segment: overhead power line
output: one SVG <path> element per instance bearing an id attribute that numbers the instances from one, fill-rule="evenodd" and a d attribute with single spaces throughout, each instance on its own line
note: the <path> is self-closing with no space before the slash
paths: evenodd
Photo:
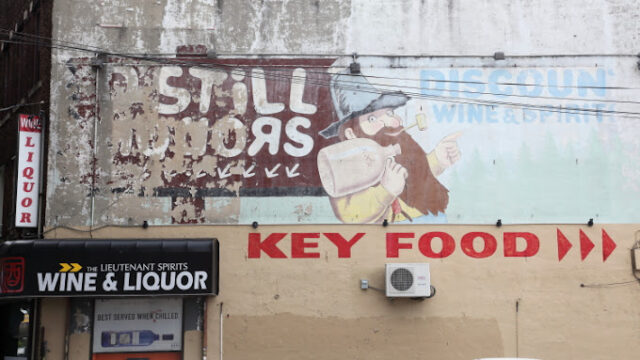
<path id="1" fill-rule="evenodd" d="M 404 86 L 396 87 L 386 84 L 373 84 L 375 86 L 402 90 L 407 96 L 438 101 L 463 104 L 470 104 L 490 106 L 503 106 L 561 113 L 584 115 L 592 115 L 609 114 L 624 117 L 636 118 L 640 116 L 639 112 L 581 108 L 533 104 L 481 99 L 468 99 L 464 100 L 460 98 L 425 94 L 406 91 L 405 89 L 425 89 L 417 87 L 408 87 Z M 135 56 L 123 53 L 113 53 L 94 46 L 76 46 L 56 44 L 56 40 L 48 38 L 20 33 L 19 35 L 25 38 L 19 42 L 26 45 L 47 46 L 53 48 L 65 50 L 74 50 L 88 52 L 96 52 L 111 56 L 120 57 L 168 65 L 197 67 L 234 73 L 238 71 L 238 65 L 219 64 L 180 59 L 153 58 L 144 56 Z M 249 73 L 248 77 L 255 77 L 267 79 L 293 81 L 297 79 L 301 82 L 304 78 L 291 75 L 282 75 L 264 72 L 262 76 Z M 579 101 L 589 101 L 637 104 L 638 102 L 620 100 L 596 99 L 582 99 L 572 98 Z M 306 79 L 306 83 L 311 85 L 329 87 L 331 82 L 326 81 L 322 82 L 315 80 Z M 353 82 L 338 81 L 342 88 L 363 91 L 354 87 Z M 539 97 L 530 96 L 534 98 L 541 98 L 550 100 L 565 101 L 569 99 L 565 98 Z M 628 90 L 632 88 L 614 87 L 606 87 L 607 89 Z M 494 93 L 481 93 L 485 95 L 503 96 L 506 94 Z M 389 91 L 377 90 L 375 91 L 366 91 L 380 94 L 386 93 Z M 504 84 L 521 85 L 525 86 L 533 84 L 503 83 Z M 46 40 L 52 44 L 44 44 L 39 40 Z M 28 38 L 38 38 L 38 41 Z M 327 75 L 326 71 L 320 74 Z M 0 29 L 0 33 L 6 30 Z M 242 70 L 243 75 L 246 75 Z"/>
<path id="2" fill-rule="evenodd" d="M 70 44 L 63 46 L 69 49 L 74 50 L 96 52 L 128 58 L 143 59 L 151 61 L 156 60 L 173 60 L 169 58 L 155 58 L 151 56 L 153 54 L 135 54 L 112 52 L 103 48 L 67 41 L 58 40 L 33 34 L 19 33 L 4 29 L 0 29 L 0 33 L 11 33 L 15 36 L 22 37 L 26 39 L 37 39 L 51 42 L 53 44 Z M 429 82 L 440 83 L 468 84 L 479 85 L 487 85 L 491 84 L 530 87 L 539 87 L 544 85 L 538 84 L 515 82 L 492 82 L 468 80 L 427 79 Z M 592 89 L 609 90 L 636 90 L 640 89 L 636 87 L 610 86 L 574 85 L 557 85 L 558 88 Z M 413 78 L 392 77 L 376 75 L 367 75 L 368 78 L 422 82 L 426 80 Z M 199 62 L 196 58 L 189 61 L 190 65 L 195 64 L 206 65 L 211 62 Z M 234 65 L 241 67 L 247 65 Z M 37 42 L 32 45 L 42 44 Z M 314 73 L 312 70 L 308 73 Z"/>
<path id="3" fill-rule="evenodd" d="M 383 57 L 406 58 L 454 58 L 458 59 L 463 58 L 495 58 L 495 54 L 445 54 L 423 53 L 414 53 L 410 54 L 406 53 L 398 54 L 376 53 L 356 53 L 356 57 Z M 531 53 L 529 54 L 510 54 L 506 57 L 515 59 L 538 58 L 563 58 L 570 57 L 574 58 L 595 57 L 611 57 L 615 58 L 630 57 L 637 57 L 638 53 L 578 53 L 574 54 L 544 53 Z M 295 53 L 291 52 L 283 53 L 260 53 L 220 52 L 217 55 L 224 56 L 243 56 L 247 57 L 256 56 L 279 57 L 289 56 L 302 57 L 352 57 L 355 53 L 339 53 L 335 52 L 317 53 Z M 175 53 L 129 53 L 130 55 L 175 56 Z M 58 40 L 66 43 L 79 45 L 81 44 L 68 41 Z M 18 33 L 11 30 L 5 29 L 4 31 Z"/>
<path id="4" fill-rule="evenodd" d="M 39 105 L 47 103 L 44 101 L 39 101 L 41 102 L 24 103 L 20 103 L 10 106 L 4 108 L 0 108 L 0 112 L 8 111 L 13 109 L 27 106 L 34 105 Z"/>

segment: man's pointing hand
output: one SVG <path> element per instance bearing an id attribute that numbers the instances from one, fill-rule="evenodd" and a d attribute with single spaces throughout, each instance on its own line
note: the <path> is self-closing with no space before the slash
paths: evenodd
<path id="1" fill-rule="evenodd" d="M 456 132 L 445 137 L 439 142 L 433 151 L 436 157 L 438 163 L 439 171 L 434 171 L 435 175 L 439 175 L 441 173 L 460 159 L 461 155 L 457 142 L 457 139 L 463 134 L 460 132 Z"/>

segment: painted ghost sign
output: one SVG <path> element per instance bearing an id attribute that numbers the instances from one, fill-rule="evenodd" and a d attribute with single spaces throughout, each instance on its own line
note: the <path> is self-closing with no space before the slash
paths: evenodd
<path id="1" fill-rule="evenodd" d="M 419 70 L 421 100 L 433 130 L 444 128 L 463 132 L 460 143 L 463 156 L 459 164 L 443 175 L 443 180 L 452 193 L 447 215 L 449 223 L 490 222 L 490 216 L 512 222 L 537 223 L 586 223 L 590 218 L 602 222 L 638 222 L 637 210 L 640 193 L 637 183 L 640 168 L 634 159 L 640 145 L 638 141 L 638 90 L 634 82 L 638 80 L 638 73 L 627 64 L 612 62 L 605 66 L 593 65 L 554 67 L 536 66 L 498 69 L 492 68 L 432 68 Z M 414 137 L 424 139 L 425 134 L 414 133 Z"/>
<path id="2" fill-rule="evenodd" d="M 148 220 L 153 224 L 180 223 L 383 223 L 493 223 L 497 220 L 525 223 L 585 223 L 590 217 L 600 222 L 633 222 L 640 205 L 640 189 L 636 184 L 640 169 L 633 157 L 639 150 L 636 92 L 623 86 L 639 77 L 619 63 L 599 66 L 490 68 L 478 66 L 437 67 L 423 59 L 399 68 L 377 64 L 362 67 L 363 74 L 350 74 L 339 59 L 221 59 L 198 64 L 134 65 L 113 61 L 105 70 L 107 99 L 101 94 L 96 169 L 79 170 L 84 182 L 95 181 L 96 217 L 106 223 Z M 90 71 L 79 66 L 68 74 L 70 84 L 81 84 L 71 95 L 70 112 L 83 130 L 95 115 L 93 80 Z M 70 144 L 56 144 L 65 151 Z"/>
<path id="3" fill-rule="evenodd" d="M 326 87 L 317 85 L 327 81 L 327 73 L 322 70 L 306 71 L 304 67 L 289 66 L 286 61 L 257 64 L 251 61 L 234 62 L 234 66 L 219 64 L 210 67 L 162 66 L 147 69 L 116 67 L 111 73 L 110 91 L 115 103 L 129 102 L 133 93 L 135 97 L 140 92 L 156 101 L 145 99 L 114 109 L 113 124 L 118 135 L 114 158 L 116 164 L 140 164 L 152 184 L 146 188 L 159 194 L 177 195 L 188 194 L 195 190 L 197 197 L 212 196 L 243 196 L 316 195 L 320 192 L 314 157 L 324 141 L 315 137 L 324 122 L 332 115 Z M 152 160 L 158 160 L 158 167 L 149 166 Z M 305 66 L 323 65 L 322 61 Z M 124 189 L 136 186 L 129 182 Z"/>
<path id="4" fill-rule="evenodd" d="M 460 158 L 457 142 L 458 134 L 450 134 L 438 143 L 433 151 L 428 153 L 403 129 L 403 118 L 393 112 L 396 108 L 406 105 L 410 98 L 402 92 L 381 92 L 371 85 L 365 76 L 350 74 L 336 74 L 332 77 L 331 88 L 334 105 L 339 119 L 320 132 L 321 136 L 328 138 L 337 137 L 342 142 L 322 149 L 318 157 L 318 168 L 324 186 L 331 198 L 331 204 L 336 216 L 343 222 L 354 223 L 381 223 L 385 220 L 393 222 L 430 223 L 445 221 L 443 215 L 448 203 L 448 190 L 435 178 Z M 424 129 L 424 115 L 416 117 L 416 125 Z"/>

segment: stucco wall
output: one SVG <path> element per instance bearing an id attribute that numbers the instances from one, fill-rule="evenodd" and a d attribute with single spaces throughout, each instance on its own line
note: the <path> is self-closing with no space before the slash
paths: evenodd
<path id="1" fill-rule="evenodd" d="M 191 223 L 251 224 L 382 222 L 382 213 L 367 214 L 367 205 L 345 210 L 339 203 L 340 196 L 327 187 L 329 182 L 349 192 L 349 171 L 364 173 L 352 165 L 330 174 L 322 168 L 318 156 L 343 140 L 324 132 L 342 121 L 339 106 L 354 106 L 385 91 L 399 91 L 409 97 L 393 107 L 392 120 L 408 130 L 396 140 L 402 149 L 395 161 L 408 169 L 406 203 L 423 195 L 444 200 L 430 212 L 447 214 L 431 222 L 490 224 L 501 218 L 507 223 L 584 223 L 590 218 L 602 223 L 636 223 L 640 200 L 640 190 L 636 185 L 640 167 L 634 156 L 640 150 L 636 83 L 640 78 L 635 58 L 588 57 L 507 59 L 477 58 L 414 58 L 360 57 L 362 74 L 351 77 L 368 85 L 370 90 L 337 100 L 353 82 L 339 80 L 352 59 L 277 58 L 261 59 L 196 59 L 197 64 L 185 67 L 112 57 L 97 71 L 86 58 L 71 58 L 63 73 L 64 85 L 58 88 L 61 121 L 52 122 L 47 226 L 86 226 Z M 435 184 L 422 185 L 416 174 L 428 166 Z M 426 122 L 420 127 L 412 126 L 420 116 Z"/>
<path id="2" fill-rule="evenodd" d="M 92 67 L 89 59 L 96 54 L 66 49 L 53 49 L 51 145 L 48 157 L 47 226 L 92 226 L 152 223 L 339 223 L 327 199 L 308 189 L 319 186 L 316 171 L 283 152 L 254 164 L 251 151 L 229 161 L 215 154 L 221 146 L 249 147 L 254 139 L 252 125 L 261 115 L 253 82 L 262 76 L 254 70 L 267 69 L 266 100 L 283 104 L 285 110 L 277 115 L 285 143 L 285 126 L 297 115 L 288 93 L 301 72 L 307 80 L 298 101 L 313 106 L 315 113 L 305 117 L 312 126 L 302 134 L 313 137 L 313 149 L 303 161 L 314 163 L 317 150 L 329 143 L 316 132 L 336 119 L 328 93 L 329 73 L 344 71 L 351 61 L 350 53 L 357 52 L 364 76 L 378 88 L 418 93 L 400 112 L 407 125 L 415 114 L 423 111 L 433 121 L 421 146 L 427 152 L 456 130 L 466 131 L 457 143 L 464 156 L 452 169 L 469 169 L 469 163 L 488 163 L 497 178 L 512 169 L 509 160 L 481 153 L 479 159 L 472 158 L 476 149 L 493 146 L 498 152 L 529 151 L 495 139 L 508 139 L 514 130 L 503 127 L 489 135 L 490 144 L 479 144 L 465 128 L 444 126 L 447 120 L 438 117 L 444 110 L 424 99 L 430 72 L 444 73 L 444 81 L 470 81 L 463 76 L 476 72 L 474 80 L 488 81 L 489 103 L 494 110 L 495 101 L 512 101 L 499 94 L 505 87 L 495 84 L 496 79 L 521 83 L 542 77 L 544 84 L 564 81 L 572 86 L 602 86 L 607 90 L 576 90 L 560 96 L 525 88 L 514 102 L 543 106 L 591 108 L 614 112 L 615 122 L 602 124 L 602 113 L 582 119 L 567 116 L 549 120 L 563 123 L 584 121 L 585 125 L 549 131 L 553 145 L 568 158 L 562 169 L 572 167 L 573 175 L 551 170 L 558 175 L 580 176 L 583 164 L 595 161 L 588 178 L 613 159 L 631 160 L 639 145 L 633 137 L 637 121 L 623 116 L 637 113 L 635 84 L 638 78 L 637 59 L 630 51 L 637 42 L 637 10 L 632 2 L 583 2 L 556 4 L 549 2 L 455 2 L 401 1 L 397 2 L 271 1 L 260 2 L 158 1 L 150 3 L 103 1 L 100 7 L 80 1 L 58 1 L 55 5 L 54 38 L 118 53 L 164 55 L 152 61 L 106 56 L 104 67 Z M 605 222 L 634 222 L 632 214 L 597 207 L 611 197 L 624 199 L 626 190 L 638 191 L 630 180 L 622 184 L 609 181 L 589 206 L 577 205 L 558 219 L 553 214 L 539 214 L 535 209 L 553 207 L 552 197 L 510 220 L 520 222 L 582 222 L 592 217 Z M 288 187 L 302 187 L 301 191 L 287 190 L 275 204 L 272 199 L 237 197 L 252 182 L 258 182 L 258 188 L 283 187 L 278 181 L 290 176 Z M 470 208 L 460 210 L 453 198 L 450 208 L 460 223 L 487 223 L 506 216 L 479 208 L 469 217 Z M 182 72 L 161 61 L 174 57 L 178 47 L 200 54 L 191 60 L 205 63 Z M 619 182 L 639 176 L 635 165 L 617 164 L 601 173 L 618 175 Z M 176 114 L 166 112 L 168 101 L 188 89 L 186 110 Z M 472 94 L 477 87 L 462 87 L 443 92 L 450 102 Z M 589 154 L 604 153 L 606 158 L 588 158 L 581 145 L 568 149 L 574 143 L 593 143 L 591 132 L 599 135 Z M 438 179 L 455 195 L 451 169 Z M 517 107 L 503 116 L 526 121 L 527 114 Z M 198 85 L 199 80 L 215 86 L 213 93 L 203 93 Z M 528 146 L 536 154 L 547 144 L 542 140 Z M 493 51 L 505 51 L 507 60 L 493 60 Z M 272 183 L 265 170 L 283 173 Z M 540 125 L 531 137 L 541 138 L 546 128 Z M 204 51 L 216 51 L 221 58 L 205 58 Z M 480 203 L 487 201 L 457 192 L 462 197 Z M 524 137 L 530 130 L 523 126 L 514 132 Z M 510 180 L 506 197 L 518 190 Z M 278 212 L 261 211 L 265 205 L 286 211 Z M 205 101 L 207 94 L 222 99 L 217 103 Z M 273 75 L 279 65 L 290 72 Z M 249 179 L 255 172 L 263 174 L 263 180 Z M 487 134 L 472 132 L 477 139 L 488 139 Z M 631 91 L 608 90 L 620 86 L 630 87 Z M 620 141 L 619 156 L 611 149 Z M 622 194 L 611 195 L 610 189 L 622 189 Z M 168 80 L 181 73 L 181 81 Z M 584 183 L 582 194 L 592 187 Z M 240 121 L 230 122 L 240 113 Z"/>
<path id="3" fill-rule="evenodd" d="M 42 344 L 41 351 L 41 357 L 50 360 L 64 360 L 67 350 L 66 345 L 66 339 L 68 311 L 68 299 L 60 299 L 51 298 L 47 299 L 43 299 L 40 305 L 40 336 L 39 340 Z"/>
<path id="4" fill-rule="evenodd" d="M 174 53 L 176 45 L 201 44 L 223 53 L 351 53 L 396 55 L 400 54 L 415 55 L 490 55 L 501 50 L 511 55 L 631 53 L 638 40 L 637 10 L 632 1 L 571 1 L 560 3 L 550 0 L 524 1 L 459 1 L 369 1 L 365 0 L 335 1 L 269 0 L 265 1 L 163 0 L 143 3 L 127 0 L 101 1 L 97 4 L 74 0 L 55 1 L 54 38 L 95 45 L 117 51 L 149 53 Z"/>
<path id="5" fill-rule="evenodd" d="M 576 208 L 570 210 L 556 200 L 568 194 L 551 185 L 533 193 L 526 182 L 500 183 L 510 172 L 491 156 L 480 162 L 499 186 L 493 189 L 483 188 L 483 178 L 470 177 L 465 191 L 451 192 L 449 221 L 484 225 L 342 225 L 335 219 L 323 221 L 334 214 L 327 198 L 293 196 L 247 202 L 236 194 L 223 199 L 201 196 L 195 185 L 161 197 L 152 190 L 173 174 L 189 177 L 202 173 L 220 177 L 228 170 L 234 180 L 250 172 L 249 161 L 225 170 L 210 159 L 187 168 L 183 159 L 194 159 L 194 150 L 209 140 L 207 122 L 159 115 L 162 70 L 157 64 L 140 66 L 139 60 L 111 58 L 98 71 L 89 64 L 94 54 L 57 48 L 52 59 L 51 121 L 47 197 L 46 236 L 52 238 L 83 237 L 103 238 L 216 237 L 221 241 L 220 294 L 207 302 L 206 357 L 218 358 L 221 346 L 226 359 L 339 358 L 413 358 L 468 359 L 498 356 L 518 356 L 545 359 L 634 358 L 638 350 L 638 284 L 633 275 L 629 249 L 635 245 L 638 223 L 627 188 L 636 191 L 637 120 L 562 118 L 562 150 L 571 138 L 587 143 L 594 128 L 606 151 L 614 149 L 620 136 L 626 163 L 616 162 L 600 174 L 595 170 L 602 162 L 603 147 L 569 154 L 560 166 L 580 175 L 585 154 L 596 155 L 592 173 L 625 181 L 606 183 L 617 195 L 609 197 L 599 184 L 587 187 L 586 176 L 562 189 L 580 188 L 584 197 L 571 196 Z M 357 51 L 364 75 L 421 79 L 422 71 L 475 70 L 486 76 L 494 70 L 505 71 L 516 79 L 521 68 L 547 74 L 551 71 L 586 71 L 593 79 L 604 68 L 605 86 L 637 87 L 636 49 L 640 40 L 637 4 L 632 1 L 463 1 L 193 1 L 161 0 L 149 2 L 115 1 L 95 2 L 63 0 L 55 2 L 53 37 L 118 52 L 175 56 L 177 46 L 197 45 L 220 54 L 219 60 L 243 61 L 249 69 L 252 61 L 315 60 L 311 70 L 345 70 Z M 436 297 L 426 300 L 390 300 L 376 290 L 360 290 L 359 279 L 368 279 L 373 287 L 384 288 L 384 264 L 388 262 L 429 262 Z M 444 258 L 425 258 L 418 245 L 421 234 L 441 230 L 454 238 L 454 253 Z M 470 232 L 485 232 L 495 239 L 496 250 L 479 259 L 464 253 L 461 239 Z M 525 256 L 505 256 L 505 233 L 533 233 L 540 249 Z M 584 102 L 617 101 L 615 111 L 635 111 L 636 91 L 600 95 L 590 89 Z M 498 211 L 507 191 L 545 206 L 532 206 L 530 202 L 511 203 L 510 213 L 532 225 L 486 226 L 501 217 L 507 225 L 510 217 Z M 273 258 L 248 246 L 251 232 L 262 239 L 271 234 L 284 233 L 277 246 L 287 258 Z M 364 232 L 347 257 L 339 258 L 337 248 L 323 233 L 338 233 L 347 239 Z M 388 256 L 388 233 L 413 233 L 399 241 L 413 244 L 396 258 Z M 232 82 L 253 86 L 249 79 L 230 73 L 216 95 L 239 99 Z M 292 233 L 308 233 L 310 246 L 295 249 L 318 257 L 292 259 Z M 426 151 L 452 130 L 446 121 L 433 121 Z M 141 166 L 129 151 L 136 136 L 151 149 Z M 474 199 L 482 194 L 485 200 L 472 212 L 456 212 L 456 198 Z M 505 127 L 499 132 L 512 140 L 529 133 L 527 129 Z M 291 83 L 283 87 L 268 85 L 267 90 L 279 89 L 289 112 Z M 191 82 L 190 106 L 199 110 L 200 88 Z M 229 181 L 215 186 L 231 191 L 241 189 L 245 183 Z M 324 104 L 329 96 L 318 94 L 315 103 L 299 94 L 300 104 Z M 295 163 L 281 164 L 280 173 L 295 177 Z M 407 118 L 414 117 L 423 100 L 400 112 Z M 539 216 L 560 208 L 556 222 Z M 596 226 L 538 224 L 584 223 L 595 217 Z M 462 142 L 462 165 L 473 157 Z M 319 107 L 329 124 L 334 109 Z M 505 51 L 507 60 L 493 60 L 494 51 Z M 453 182 L 449 171 L 442 180 L 449 187 Z M 249 224 L 258 218 L 261 226 L 210 224 Z M 494 137 L 484 136 L 490 145 L 500 144 Z M 533 149 L 534 155 L 546 156 L 542 147 Z M 523 250 L 522 241 L 507 255 Z M 229 106 L 236 115 L 247 109 Z M 146 219 L 152 226 L 145 230 L 140 226 Z M 511 155 L 510 146 L 496 148 Z M 175 158 L 166 161 L 167 147 Z M 301 63 L 288 64 L 291 73 Z M 270 219 L 274 226 L 265 226 L 263 219 Z M 164 153 L 153 151 L 167 144 Z"/>
<path id="6" fill-rule="evenodd" d="M 120 53 L 174 56 L 180 46 L 185 51 L 200 51 L 200 63 L 206 50 L 219 53 L 222 59 L 209 59 L 214 69 L 191 67 L 176 86 L 171 77 L 182 72 L 157 59 L 151 62 L 136 59 L 107 56 L 103 68 L 89 66 L 94 53 L 66 49 L 53 49 L 50 149 L 48 156 L 47 226 L 59 226 L 158 223 L 273 223 L 338 222 L 325 198 L 315 196 L 303 198 L 310 191 L 287 191 L 278 203 L 253 197 L 248 202 L 236 195 L 249 184 L 253 172 L 286 170 L 293 184 L 307 189 L 317 181 L 317 171 L 295 162 L 296 158 L 279 156 L 253 164 L 245 155 L 233 163 L 212 155 L 224 144 L 239 142 L 248 147 L 253 140 L 251 124 L 259 115 L 253 81 L 261 76 L 256 71 L 273 59 L 289 59 L 290 72 L 280 77 L 297 79 L 301 70 L 309 78 L 299 97 L 315 108 L 306 136 L 314 137 L 314 149 L 304 161 L 314 162 L 317 149 L 328 144 L 315 132 L 334 121 L 327 87 L 309 96 L 318 83 L 329 83 L 328 74 L 345 70 L 351 60 L 347 55 L 357 51 L 364 75 L 391 89 L 427 94 L 424 71 L 457 71 L 444 81 L 454 81 L 466 70 L 496 69 L 488 78 L 491 101 L 499 100 L 502 87 L 491 83 L 496 80 L 524 82 L 532 80 L 526 72 L 563 74 L 571 86 L 632 86 L 637 78 L 636 59 L 629 51 L 637 44 L 637 10 L 632 2 L 581 2 L 571 3 L 533 2 L 326 1 L 318 2 L 298 1 L 230 2 L 216 1 L 157 1 L 143 4 L 129 1 L 102 1 L 99 7 L 80 1 L 55 2 L 53 38 Z M 167 115 L 167 94 L 181 95 L 180 85 L 189 89 L 187 105 L 210 109 L 197 85 L 199 77 L 215 85 L 213 95 L 236 107 L 207 114 L 189 110 Z M 588 106 L 615 112 L 636 112 L 634 91 L 580 92 L 571 92 Z M 511 221 L 555 222 L 581 222 L 600 215 L 605 222 L 634 222 L 626 214 L 582 206 L 560 220 L 532 211 Z M 276 115 L 284 127 L 289 117 L 298 115 L 289 103 L 288 85 L 267 79 L 267 97 L 285 97 L 285 115 Z M 553 146 L 564 147 L 574 133 L 582 142 L 592 142 L 586 131 L 594 126 L 560 130 Z M 431 127 L 422 147 L 428 151 L 454 130 L 442 125 Z M 554 102 L 559 96 L 528 99 L 535 88 L 516 100 L 541 106 L 575 106 L 573 101 Z M 612 127 L 621 137 L 635 133 L 635 121 L 620 117 Z M 491 220 L 458 212 L 459 222 L 486 223 L 502 215 L 476 208 Z M 464 156 L 457 168 L 465 168 L 473 153 L 468 133 L 458 142 Z M 413 101 L 402 112 L 406 122 L 430 103 Z M 238 65 L 252 55 L 267 56 L 244 64 L 241 73 L 220 73 L 220 67 Z M 635 179 L 639 170 L 623 164 L 611 171 Z M 617 141 L 598 125 L 595 130 L 606 148 Z M 622 141 L 622 158 L 637 151 L 636 140 Z M 228 121 L 239 112 L 241 121 L 220 127 L 212 124 L 219 120 Z M 504 51 L 509 58 L 500 62 L 488 57 L 495 51 Z M 265 204 L 287 210 L 274 213 L 260 211 Z M 242 122 L 246 126 L 232 136 L 225 132 Z M 480 162 L 497 161 L 493 155 L 481 154 Z M 511 130 L 504 128 L 493 135 L 508 138 Z M 450 98 L 461 96 L 458 89 L 444 93 Z M 211 193 L 232 193 L 225 198 L 211 198 Z M 588 83 L 572 82 L 586 72 Z M 406 79 L 422 80 L 420 87 L 406 83 Z M 615 188 L 633 188 L 633 184 L 609 184 Z M 268 173 L 264 187 L 282 187 L 279 183 L 271 185 Z M 328 75 L 315 79 L 310 78 L 318 70 Z M 577 153 L 574 168 L 586 159 Z M 519 150 L 504 142 L 497 148 Z M 428 118 L 443 122 L 425 109 Z M 507 116 L 526 117 L 521 111 Z M 568 117 L 557 122 L 580 121 Z M 602 122 L 597 114 L 591 120 Z"/>
<path id="7" fill-rule="evenodd" d="M 549 359 L 632 359 L 639 350 L 636 339 L 640 314 L 635 303 L 640 287 L 632 275 L 629 248 L 634 247 L 637 225 L 558 226 L 389 226 L 304 226 L 260 226 L 255 230 L 248 226 L 154 227 L 139 229 L 109 228 L 93 232 L 93 237 L 217 237 L 220 242 L 220 294 L 207 302 L 206 337 L 207 358 L 218 359 L 220 332 L 222 328 L 224 359 L 336 358 L 348 357 L 381 359 L 400 356 L 409 358 L 468 359 L 503 356 Z M 389 299 L 380 291 L 360 289 L 360 279 L 368 279 L 371 287 L 384 289 L 384 264 L 390 262 L 429 262 L 431 269 L 431 282 L 437 295 L 427 300 Z M 424 233 L 443 231 L 455 239 L 453 254 L 443 258 L 428 258 L 421 252 L 419 239 Z M 539 250 L 526 257 L 505 256 L 505 233 L 532 233 L 539 241 Z M 484 232 L 496 238 L 495 252 L 488 252 L 484 258 L 472 258 L 463 250 L 462 238 L 470 232 Z M 274 233 L 287 234 L 275 244 L 288 258 L 272 258 L 263 251 L 255 258 L 249 247 L 249 234 L 259 234 L 261 240 Z M 318 243 L 301 251 L 320 254 L 318 258 L 292 258 L 291 236 L 295 233 L 307 233 L 306 243 Z M 338 249 L 323 233 L 338 233 L 347 240 L 364 233 L 343 258 L 339 257 Z M 411 248 L 399 250 L 398 257 L 389 257 L 386 237 L 392 233 L 407 233 L 398 242 L 411 244 Z M 49 234 L 56 237 L 75 237 L 83 234 L 61 229 Z M 533 250 L 519 237 L 515 251 Z M 443 249 L 440 240 L 434 239 L 432 250 L 438 253 Z M 483 243 L 477 239 L 472 247 L 482 253 Z M 615 245 L 613 249 L 604 239 L 603 230 Z M 563 246 L 559 233 L 565 236 L 571 247 Z"/>

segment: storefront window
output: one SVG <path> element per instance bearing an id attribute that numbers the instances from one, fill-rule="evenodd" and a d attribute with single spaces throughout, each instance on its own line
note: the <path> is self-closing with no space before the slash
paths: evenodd
<path id="1" fill-rule="evenodd" d="M 28 360 L 31 356 L 31 338 L 33 315 L 33 301 L 13 301 L 0 303 L 0 319 L 4 319 L 0 325 L 0 359 L 5 360 Z"/>
<path id="2" fill-rule="evenodd" d="M 161 298 L 107 299 L 99 299 L 95 301 L 92 351 L 94 360 L 111 360 L 146 359 L 179 360 L 182 354 L 183 322 L 183 299 L 178 297 Z"/>

